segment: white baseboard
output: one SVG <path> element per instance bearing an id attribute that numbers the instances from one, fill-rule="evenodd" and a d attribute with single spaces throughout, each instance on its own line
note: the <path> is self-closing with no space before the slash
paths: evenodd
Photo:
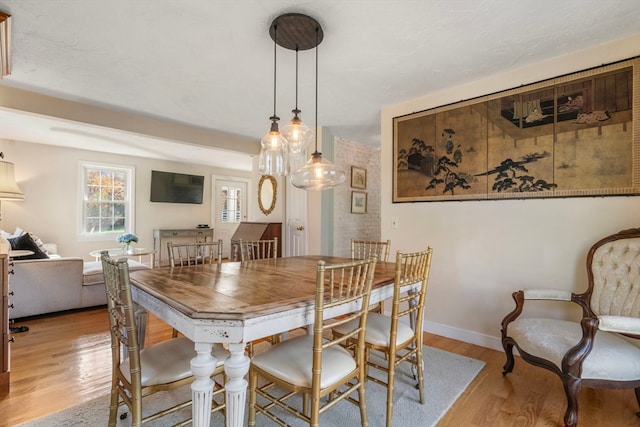
<path id="1" fill-rule="evenodd" d="M 492 349 L 499 351 L 504 351 L 502 345 L 500 336 L 491 336 L 457 328 L 446 325 L 428 321 L 424 321 L 424 331 L 433 334 L 438 335 L 457 340 Z"/>

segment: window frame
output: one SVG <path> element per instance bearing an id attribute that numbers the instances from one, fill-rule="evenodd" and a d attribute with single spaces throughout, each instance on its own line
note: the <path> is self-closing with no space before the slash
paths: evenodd
<path id="1" fill-rule="evenodd" d="M 114 164 L 97 162 L 84 161 L 80 161 L 78 165 L 78 212 L 77 237 L 79 241 L 115 241 L 116 237 L 122 233 L 118 232 L 111 232 L 89 233 L 85 231 L 87 196 L 86 192 L 87 186 L 87 170 L 92 169 L 96 169 L 113 172 L 124 172 L 126 176 L 125 207 L 125 219 L 124 232 L 135 233 L 135 166 L 131 165 Z"/>

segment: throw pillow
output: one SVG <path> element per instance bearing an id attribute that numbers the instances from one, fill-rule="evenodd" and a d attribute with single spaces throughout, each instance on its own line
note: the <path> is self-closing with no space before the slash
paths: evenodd
<path id="1" fill-rule="evenodd" d="M 4 237 L 6 239 L 15 238 L 20 236 L 25 233 L 24 232 L 20 227 L 16 227 L 15 231 L 11 233 L 3 230 L 0 230 L 0 236 Z"/>
<path id="2" fill-rule="evenodd" d="M 25 233 L 20 236 L 13 238 L 7 239 L 11 246 L 12 250 L 28 250 L 33 252 L 33 254 L 24 256 L 17 257 L 13 257 L 13 260 L 40 259 L 45 259 L 49 258 L 48 255 L 40 250 L 37 244 L 36 244 L 28 233 Z"/>
<path id="3" fill-rule="evenodd" d="M 34 242 L 42 252 L 48 255 L 49 255 L 44 243 L 43 243 L 41 239 L 30 232 L 29 233 L 30 236 Z"/>

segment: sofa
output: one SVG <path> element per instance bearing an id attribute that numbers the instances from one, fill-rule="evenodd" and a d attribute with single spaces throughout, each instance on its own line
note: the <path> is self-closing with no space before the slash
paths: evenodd
<path id="1" fill-rule="evenodd" d="M 87 307 L 106 305 L 106 299 L 101 262 L 97 261 L 85 262 L 82 258 L 70 257 L 64 257 L 57 254 L 57 245 L 44 243 L 48 258 L 36 259 L 13 260 L 11 269 L 15 272 L 9 276 L 9 287 L 11 292 L 10 301 L 12 307 L 9 312 L 9 317 L 13 319 Z M 151 267 L 129 259 L 129 266 L 130 270 L 146 269 Z"/>

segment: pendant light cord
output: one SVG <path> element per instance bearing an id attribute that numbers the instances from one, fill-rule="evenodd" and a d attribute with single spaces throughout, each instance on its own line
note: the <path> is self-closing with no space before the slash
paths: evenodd
<path id="1" fill-rule="evenodd" d="M 273 94 L 274 92 L 273 99 L 274 99 L 273 116 L 271 119 L 273 120 L 277 117 L 276 113 L 276 109 L 277 103 L 276 105 L 277 87 L 276 89 L 277 81 L 277 29 L 277 25 L 274 25 L 274 74 L 273 72 L 274 78 L 274 82 L 273 87 L 274 89 Z"/>
<path id="2" fill-rule="evenodd" d="M 318 45 L 319 29 L 320 28 L 316 27 L 316 35 L 315 58 L 315 153 L 318 153 Z"/>
<path id="3" fill-rule="evenodd" d="M 295 78 L 296 82 L 295 91 L 295 108 L 294 112 L 296 115 L 299 113 L 298 106 L 298 54 L 299 50 L 297 46 L 295 51 L 296 53 L 295 60 L 296 58 L 296 65 L 295 70 L 296 68 L 296 74 Z"/>

